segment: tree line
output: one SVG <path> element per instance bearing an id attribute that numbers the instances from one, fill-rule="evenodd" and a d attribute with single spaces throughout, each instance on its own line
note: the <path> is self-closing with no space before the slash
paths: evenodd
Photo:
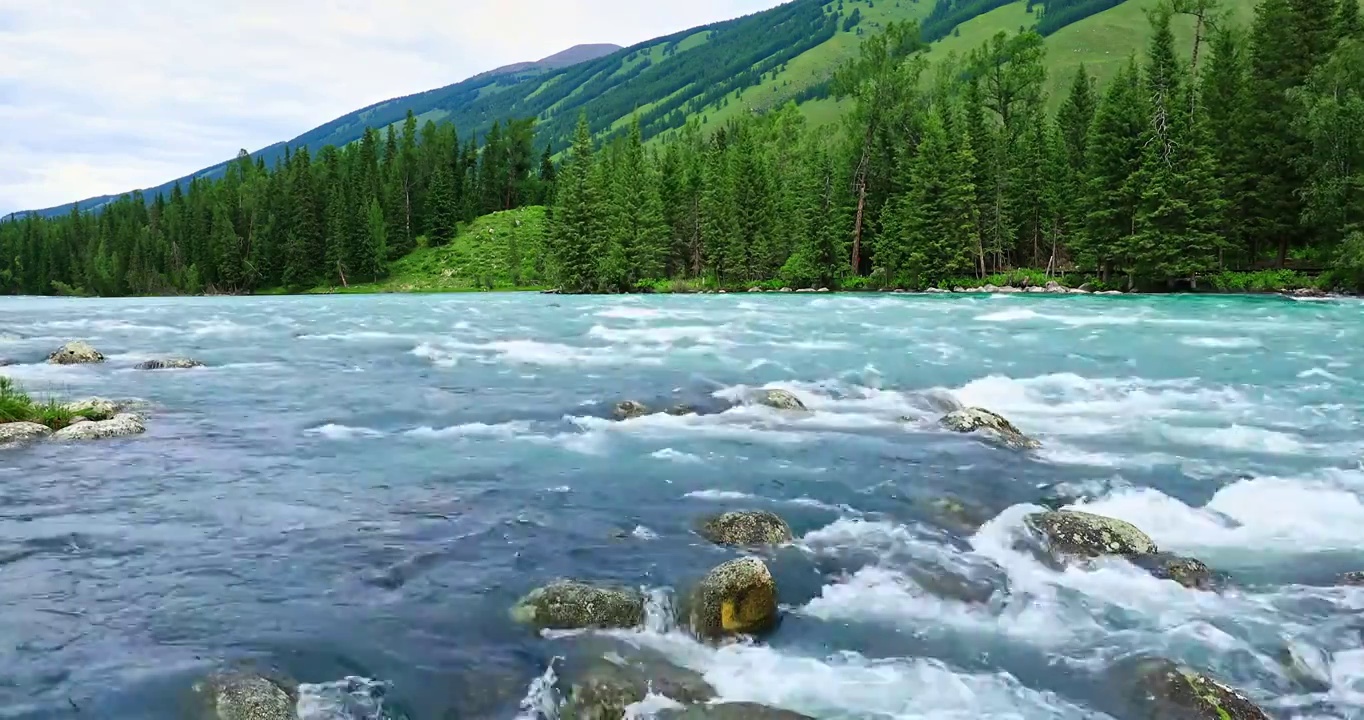
<path id="1" fill-rule="evenodd" d="M 72 211 L 55 219 L 31 215 L 0 223 L 0 293 L 94 295 L 232 293 L 281 288 L 289 290 L 372 281 L 385 275 L 389 262 L 412 251 L 419 241 L 437 246 L 453 239 L 459 224 L 486 213 L 549 201 L 554 170 L 548 151 L 536 156 L 533 118 L 495 123 L 479 142 L 460 139 L 453 124 L 428 122 L 421 126 L 410 112 L 400 128 L 368 129 L 361 139 L 342 148 L 326 146 L 314 155 L 304 148 L 289 152 L 271 168 L 242 152 L 220 179 L 200 178 L 149 200 L 136 192 L 91 212 Z"/>
<path id="2" fill-rule="evenodd" d="M 737 120 L 706 135 L 695 120 L 662 147 L 646 153 L 635 136 L 598 148 L 582 123 L 562 171 L 547 247 L 564 290 L 629 291 L 667 279 L 696 280 L 715 286 L 769 285 L 916 288 L 960 282 L 1018 268 L 1089 273 L 1110 285 L 1162 289 L 1211 273 L 1301 264 L 1327 269 L 1326 282 L 1357 287 L 1364 281 L 1364 37 L 1355 0 L 1263 0 L 1249 30 L 1227 20 L 1210 0 L 1178 0 L 1153 11 L 1150 45 L 1103 88 L 1081 67 L 1055 114 L 1047 112 L 1045 50 L 1039 33 L 999 34 L 965 59 L 928 65 L 917 26 L 894 25 L 863 43 L 860 56 L 840 69 L 831 87 L 853 104 L 840 133 L 807 127 L 795 107 Z M 1177 49 L 1170 23 L 1178 14 L 1192 17 L 1197 37 L 1189 53 Z"/>
<path id="3" fill-rule="evenodd" d="M 1046 95 L 1045 47 L 1039 33 L 999 34 L 967 57 L 928 64 L 918 26 L 895 23 L 863 42 L 859 56 L 838 68 L 830 87 L 850 108 L 839 127 L 811 127 L 794 104 L 712 125 L 694 116 L 674 134 L 646 145 L 640 119 L 601 145 L 585 112 L 560 164 L 546 147 L 536 156 L 532 119 L 499 124 L 477 144 L 446 124 L 406 122 L 341 148 L 293 152 L 271 169 L 242 156 L 222 180 L 198 180 L 150 203 L 132 195 L 95 213 L 0 222 L 0 288 L 7 292 L 160 293 L 298 288 L 372 280 L 419 242 L 448 243 L 460 224 L 480 215 L 529 204 L 548 204 L 545 238 L 521 238 L 515 255 L 537 270 L 535 281 L 579 292 L 754 286 L 881 288 L 956 284 L 1019 268 L 1089 275 L 1109 285 L 1161 289 L 1208 274 L 1298 263 L 1325 268 L 1328 283 L 1364 285 L 1364 34 L 1355 0 L 1263 0 L 1249 29 L 1231 23 L 1210 0 L 1173 0 L 1153 13 L 1150 45 L 1102 87 L 1081 67 L 1054 113 Z M 1193 48 L 1177 49 L 1170 22 L 1180 15 L 1193 19 Z M 496 240 L 482 239 L 479 252 L 494 252 Z"/>

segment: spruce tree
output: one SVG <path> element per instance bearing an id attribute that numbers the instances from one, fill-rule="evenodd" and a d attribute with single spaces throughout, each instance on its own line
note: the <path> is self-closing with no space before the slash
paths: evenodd
<path id="1" fill-rule="evenodd" d="M 1209 147 L 1215 161 L 1215 181 L 1224 204 L 1221 231 L 1232 251 L 1239 254 L 1246 265 L 1252 263 L 1257 256 L 1256 235 L 1252 231 L 1252 220 L 1255 209 L 1251 197 L 1259 178 L 1252 172 L 1255 164 L 1251 101 L 1248 72 L 1247 42 L 1243 31 L 1233 25 L 1223 25 L 1212 34 L 1211 57 L 1206 65 L 1200 89 L 1202 96 L 1201 106 L 1206 116 Z"/>
<path id="2" fill-rule="evenodd" d="M 664 278 L 668 248 L 668 229 L 665 223 L 657 178 L 645 155 L 639 122 L 636 118 L 612 174 L 606 234 L 613 252 L 621 253 L 620 261 L 612 257 L 612 266 L 620 265 L 624 271 L 607 280 L 618 290 L 632 291 L 640 280 Z"/>
<path id="3" fill-rule="evenodd" d="M 1335 22 L 1336 35 L 1339 41 L 1352 38 L 1357 39 L 1364 39 L 1364 24 L 1361 20 L 1360 13 L 1360 3 L 1356 0 L 1340 0 Z"/>
<path id="4" fill-rule="evenodd" d="M 1098 107 L 1088 143 L 1088 163 L 1084 231 L 1073 242 L 1080 262 L 1099 271 L 1103 280 L 1108 282 L 1116 271 L 1126 268 L 1129 263 L 1130 237 L 1134 234 L 1139 193 L 1134 177 L 1141 165 L 1143 152 L 1142 136 L 1149 119 L 1136 61 L 1132 59 L 1114 78 Z"/>
<path id="5" fill-rule="evenodd" d="M 427 234 L 430 245 L 435 246 L 442 245 L 449 242 L 454 238 L 457 231 L 459 212 L 458 204 L 449 168 L 443 165 L 436 168 L 427 197 L 426 214 L 428 219 Z"/>
<path id="6" fill-rule="evenodd" d="M 594 146 L 586 115 L 581 114 L 568 158 L 557 179 L 557 198 L 549 229 L 551 251 L 560 288 L 566 292 L 589 292 L 596 287 L 595 263 L 597 242 L 601 227 L 602 206 L 595 180 Z"/>

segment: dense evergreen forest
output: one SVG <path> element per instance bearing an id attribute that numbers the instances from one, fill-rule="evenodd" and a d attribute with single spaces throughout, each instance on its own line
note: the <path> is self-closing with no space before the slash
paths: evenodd
<path id="1" fill-rule="evenodd" d="M 46 220 L 30 217 L 0 225 L 0 288 L 7 292 L 125 294 L 308 288 L 373 280 L 414 246 L 448 243 L 460 224 L 487 212 L 546 202 L 550 205 L 544 236 L 518 240 L 516 263 L 537 271 L 519 282 L 581 292 L 764 286 L 875 288 L 949 285 L 1021 268 L 1083 276 L 1114 286 L 1159 289 L 1229 271 L 1296 265 L 1323 269 L 1322 284 L 1358 289 L 1364 284 L 1364 32 L 1355 0 L 1263 0 L 1249 29 L 1227 22 L 1211 0 L 1177 0 L 1154 14 L 1151 46 L 1102 88 L 1081 69 L 1055 115 L 1046 113 L 1044 40 L 1034 31 L 994 38 L 968 57 L 929 66 L 918 26 L 898 23 L 865 40 L 859 57 L 838 69 L 830 90 L 853 101 L 840 129 L 809 127 L 795 105 L 717 125 L 693 119 L 667 140 L 645 145 L 641 121 L 598 148 L 590 115 L 580 114 L 574 141 L 557 168 L 548 147 L 534 147 L 534 121 L 513 120 L 463 145 L 450 125 L 408 123 L 383 137 L 375 131 L 345 148 L 294 152 L 272 169 L 243 156 L 222 180 L 199 180 L 165 198 L 127 197 L 99 213 Z M 1198 36 L 1188 57 L 1177 51 L 1169 21 L 1176 12 L 1195 16 Z"/>

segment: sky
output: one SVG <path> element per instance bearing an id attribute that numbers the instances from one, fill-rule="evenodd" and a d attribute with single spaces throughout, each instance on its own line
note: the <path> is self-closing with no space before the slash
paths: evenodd
<path id="1" fill-rule="evenodd" d="M 285 140 L 368 104 L 453 83 L 504 64 L 538 59 L 580 43 L 610 42 L 625 46 L 687 28 L 772 7 L 781 0 L 261 0 L 0 0 L 0 214 L 48 207 L 89 197 L 154 186 L 233 157 L 239 149 L 255 150 Z"/>

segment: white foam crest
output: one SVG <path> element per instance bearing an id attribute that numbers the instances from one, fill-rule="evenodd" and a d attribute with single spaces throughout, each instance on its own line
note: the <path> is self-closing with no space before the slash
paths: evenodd
<path id="1" fill-rule="evenodd" d="M 622 720 L 646 720 L 657 717 L 657 714 L 663 711 L 673 709 L 683 709 L 684 705 L 664 695 L 654 693 L 651 688 L 642 700 L 625 706 Z"/>
<path id="2" fill-rule="evenodd" d="M 461 424 L 442 428 L 420 427 L 407 431 L 406 434 L 413 437 L 426 439 L 449 438 L 513 438 L 521 436 L 531 431 L 531 423 L 524 421 L 512 421 L 496 424 L 487 424 L 479 422 Z"/>
<path id="3" fill-rule="evenodd" d="M 852 349 L 856 346 L 849 342 L 833 340 L 807 340 L 771 341 L 764 344 L 769 346 L 787 348 L 794 350 L 814 352 L 823 351 L 839 351 Z"/>
<path id="4" fill-rule="evenodd" d="M 385 432 L 370 428 L 349 426 L 342 424 L 329 423 L 318 427 L 308 429 L 303 432 L 307 435 L 322 437 L 329 440 L 339 441 L 383 437 Z"/>
<path id="5" fill-rule="evenodd" d="M 631 533 L 634 538 L 647 541 L 656 539 L 659 537 L 657 533 L 648 527 L 641 525 L 637 525 Z"/>
<path id="6" fill-rule="evenodd" d="M 759 417 L 774 417 L 777 411 L 758 415 L 729 411 L 725 413 L 703 416 L 675 416 L 664 414 L 653 414 L 618 422 L 596 417 L 565 417 L 588 434 L 611 435 L 630 435 L 658 440 L 670 440 L 678 438 L 699 438 L 721 440 L 735 440 L 790 445 L 809 441 L 809 434 L 773 429 L 776 422 L 768 423 L 765 428 Z"/>
<path id="7" fill-rule="evenodd" d="M 612 633 L 616 637 L 663 652 L 676 662 L 701 673 L 716 690 L 721 700 L 753 702 L 821 717 L 872 717 L 902 720 L 1015 720 L 1022 717 L 1046 717 L 1064 720 L 1102 717 L 1073 705 L 1054 694 L 1029 689 L 1007 673 L 968 673 L 955 670 L 940 661 L 925 659 L 871 659 L 849 650 L 822 657 L 789 654 L 761 645 L 732 644 L 717 648 L 706 647 L 680 634 Z"/>
<path id="8" fill-rule="evenodd" d="M 1301 379 L 1316 378 L 1321 378 L 1336 382 L 1350 382 L 1350 381 L 1323 368 L 1315 367 L 1298 373 L 1297 377 Z"/>
<path id="9" fill-rule="evenodd" d="M 562 658 L 555 657 L 551 660 L 543 674 L 532 680 L 525 695 L 520 703 L 516 720 L 559 720 L 559 701 L 555 686 L 558 679 L 553 665 Z"/>
<path id="10" fill-rule="evenodd" d="M 614 347 L 581 347 L 523 339 L 489 341 L 485 343 L 470 343 L 448 340 L 436 344 L 424 342 L 413 349 L 412 354 L 432 360 L 433 364 L 452 366 L 462 359 L 472 357 L 488 362 L 555 367 L 584 366 L 617 366 L 631 364 L 659 365 L 664 361 L 657 348 L 648 350 Z"/>
<path id="11" fill-rule="evenodd" d="M 684 497 L 696 499 L 716 501 L 741 500 L 749 500 L 762 499 L 758 496 L 751 494 L 737 491 L 713 489 L 704 489 L 706 490 L 693 491 L 686 493 Z"/>
<path id="12" fill-rule="evenodd" d="M 298 686 L 297 716 L 301 720 L 384 720 L 384 698 L 388 683 L 357 676 L 349 676 L 342 680 L 315 684 L 304 683 Z"/>
<path id="13" fill-rule="evenodd" d="M 1280 455 L 1298 455 L 1317 451 L 1295 434 L 1254 427 L 1235 424 L 1227 427 L 1211 428 L 1170 426 L 1161 429 L 1161 434 L 1170 441 L 1187 445 L 1199 445 L 1236 451 Z"/>
<path id="14" fill-rule="evenodd" d="M 1190 347 L 1216 349 L 1251 349 L 1261 347 L 1262 343 L 1258 339 L 1251 337 L 1222 337 L 1186 336 L 1180 338 L 1180 343 Z"/>
<path id="15" fill-rule="evenodd" d="M 1340 475 L 1334 480 L 1270 477 L 1239 481 L 1219 489 L 1204 508 L 1193 508 L 1152 488 L 1125 488 L 1083 506 L 1085 510 L 1129 521 L 1151 536 L 1162 548 L 1195 554 L 1216 551 L 1220 555 L 1280 554 L 1291 555 L 1337 550 L 1364 551 L 1364 536 L 1358 529 L 1364 526 L 1364 504 L 1358 491 L 1363 478 L 1359 472 Z"/>
<path id="16" fill-rule="evenodd" d="M 729 326 L 656 326 L 632 328 L 612 328 L 601 325 L 595 325 L 588 331 L 588 336 L 610 343 L 623 344 L 643 344 L 661 346 L 669 346 L 686 341 L 701 344 L 715 345 L 725 343 L 724 334 Z"/>
<path id="17" fill-rule="evenodd" d="M 1087 378 L 1071 373 L 1057 373 L 1021 379 L 992 375 L 974 380 L 951 392 L 965 404 L 985 407 L 1005 414 L 1026 432 L 1037 425 L 1050 434 L 1066 436 L 1108 435 L 1119 427 L 1138 427 L 1156 420 L 1189 417 L 1210 417 L 1222 420 L 1238 413 L 1261 413 L 1263 408 L 1250 404 L 1242 394 L 1233 389 L 1200 387 L 1195 380 L 1149 380 L 1137 378 Z"/>
<path id="18" fill-rule="evenodd" d="M 1009 322 L 1036 319 L 1042 316 L 1034 310 L 1023 308 L 1011 308 L 1005 310 L 988 313 L 975 317 L 974 320 L 985 322 Z"/>
<path id="19" fill-rule="evenodd" d="M 417 336 L 413 334 L 368 330 L 356 330 L 352 331 L 301 335 L 296 339 L 305 340 L 319 340 L 349 342 L 347 341 L 362 342 L 397 340 L 407 341 L 415 339 Z"/>
<path id="20" fill-rule="evenodd" d="M 120 332 L 158 334 L 181 332 L 179 328 L 162 325 L 151 325 L 128 322 L 123 320 L 103 319 L 81 319 L 79 320 L 65 320 L 36 323 L 31 327 L 58 330 L 76 330 L 100 333 L 105 332 Z"/>
<path id="21" fill-rule="evenodd" d="M 1057 323 L 1072 327 L 1106 326 L 1110 325 L 1121 326 L 1137 324 L 1144 319 L 1141 315 L 1132 313 L 1118 314 L 1089 314 L 1085 315 L 1065 314 L 1048 314 L 1025 308 L 1011 308 L 974 317 L 976 321 L 987 322 L 1007 323 L 1039 320 Z"/>
<path id="22" fill-rule="evenodd" d="M 597 317 L 614 319 L 643 320 L 654 319 L 664 317 L 664 313 L 661 309 L 634 306 L 630 305 L 621 305 L 607 308 L 594 313 Z"/>
<path id="23" fill-rule="evenodd" d="M 238 336 L 255 332 L 256 328 L 238 323 L 229 319 L 221 318 L 215 318 L 210 320 L 195 320 L 189 322 L 191 334 L 201 337 L 211 336 L 215 337 Z"/>
<path id="24" fill-rule="evenodd" d="M 664 448 L 654 452 L 650 456 L 656 459 L 682 464 L 700 464 L 705 462 L 702 458 L 693 454 L 680 451 L 670 448 Z"/>
<path id="25" fill-rule="evenodd" d="M 1038 645 L 1058 644 L 1070 638 L 1074 627 L 1049 606 L 1024 603 L 1000 613 L 985 605 L 967 603 L 936 596 L 902 573 L 879 566 L 870 566 L 861 569 L 845 580 L 824 586 L 819 597 L 813 599 L 799 610 L 803 614 L 826 620 L 884 623 L 921 631 L 926 626 L 932 628 L 947 626 L 957 630 L 990 634 L 1001 634 L 1024 639 Z"/>

